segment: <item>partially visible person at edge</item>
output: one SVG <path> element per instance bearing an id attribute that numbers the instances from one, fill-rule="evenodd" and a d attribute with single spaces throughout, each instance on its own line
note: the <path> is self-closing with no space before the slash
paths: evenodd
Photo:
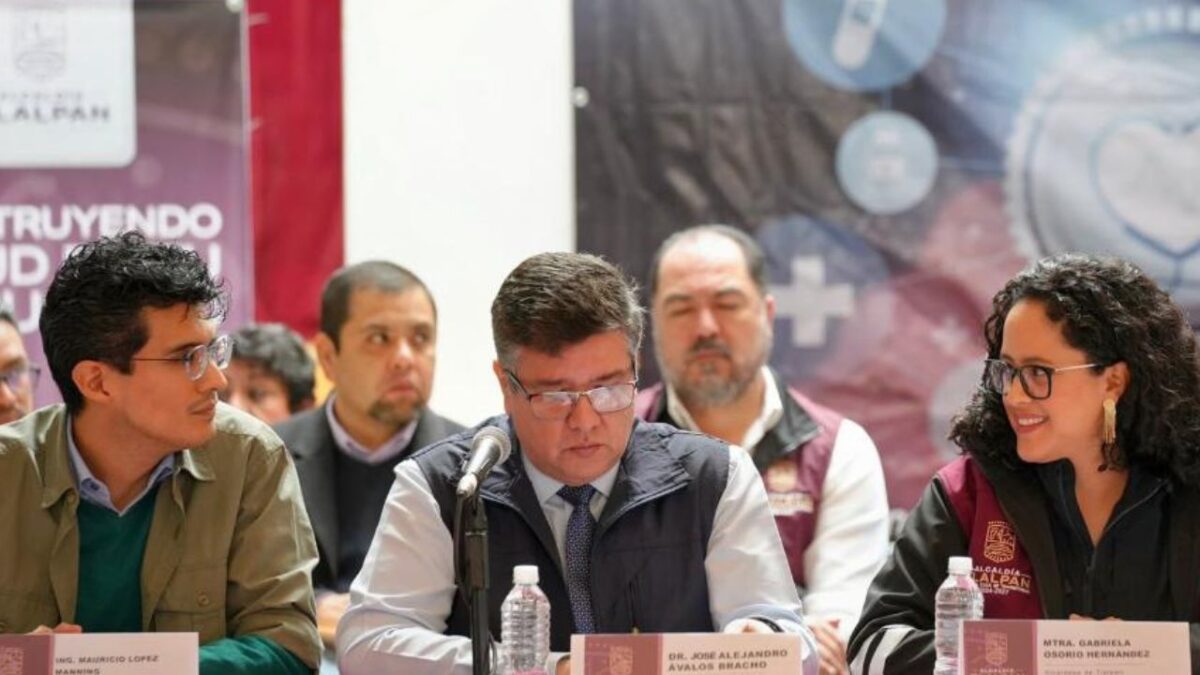
<path id="1" fill-rule="evenodd" d="M 635 419 L 633 408 L 643 316 L 635 291 L 617 268 L 595 256 L 571 253 L 545 253 L 524 260 L 503 282 L 491 308 L 496 357 L 491 368 L 507 412 L 422 450 L 400 464 L 369 554 L 351 589 L 351 606 L 338 627 L 339 665 L 346 675 L 402 672 L 408 675 L 463 675 L 472 672 L 468 609 L 456 587 L 452 539 L 455 487 L 474 434 L 486 425 L 501 427 L 512 440 L 512 455 L 484 479 L 479 490 L 489 524 L 490 626 L 500 627 L 500 608 L 515 564 L 535 564 L 551 604 L 549 673 L 567 674 L 570 635 L 588 633 L 747 631 L 801 631 L 798 599 L 759 477 L 747 455 L 709 437 Z"/>
<path id="2" fill-rule="evenodd" d="M 1133 265 L 1118 259 L 1067 254 L 1044 259 L 1017 275 L 996 296 L 984 332 L 989 351 L 981 384 L 950 433 L 965 455 L 939 471 L 910 515 L 891 558 L 872 583 L 861 620 L 849 643 L 853 673 L 928 674 L 934 663 L 934 600 L 951 556 L 971 556 L 984 595 L 984 618 L 1190 621 L 1192 672 L 1200 672 L 1200 419 L 1200 359 L 1195 335 L 1184 315 L 1163 290 Z"/>
<path id="3" fill-rule="evenodd" d="M 196 632 L 200 643 L 199 672 L 205 675 L 287 675 L 313 672 L 320 656 L 310 575 L 317 554 L 294 470 L 284 445 L 265 423 L 218 401 L 230 352 L 229 338 L 215 333 L 224 313 L 225 295 L 198 255 L 177 246 L 151 243 L 133 232 L 80 245 L 63 263 L 48 289 L 39 324 L 48 365 L 65 403 L 42 408 L 0 430 L 0 627 L 10 632 Z"/>
<path id="4" fill-rule="evenodd" d="M 320 364 L 335 388 L 325 404 L 284 421 L 275 427 L 294 458 L 308 513 L 313 523 L 320 559 L 313 573 L 319 631 L 326 645 L 332 649 L 338 624 L 348 605 L 350 584 L 358 574 L 377 527 L 397 464 L 420 448 L 458 432 L 464 427 L 432 410 L 428 404 L 433 389 L 437 346 L 437 310 L 428 287 L 412 271 L 389 261 L 375 260 L 345 266 L 332 275 L 321 292 L 320 331 L 314 340 Z"/>
<path id="5" fill-rule="evenodd" d="M 0 425 L 19 419 L 32 409 L 34 392 L 41 370 L 29 361 L 16 319 L 8 309 L 0 305 Z"/>
<path id="6" fill-rule="evenodd" d="M 315 366 L 300 336 L 281 323 L 251 323 L 233 333 L 233 353 L 231 362 L 225 373 L 229 385 L 221 394 L 221 400 L 249 413 L 272 426 L 314 405 Z"/>
<path id="7" fill-rule="evenodd" d="M 637 410 L 642 418 L 708 434 L 745 448 L 761 473 L 794 580 L 802 595 L 806 622 L 813 631 L 821 649 L 821 675 L 842 675 L 847 671 L 846 642 L 861 610 L 867 587 L 888 554 L 888 505 L 882 465 L 873 441 L 860 425 L 802 395 L 766 364 L 772 348 L 775 300 L 769 291 L 765 255 L 756 241 L 743 231 L 724 225 L 700 225 L 673 234 L 658 249 L 649 274 L 655 353 L 664 382 L 639 392 Z"/>

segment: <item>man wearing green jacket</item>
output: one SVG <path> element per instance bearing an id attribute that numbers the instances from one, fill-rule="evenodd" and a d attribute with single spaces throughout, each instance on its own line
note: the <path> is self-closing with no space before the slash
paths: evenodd
<path id="1" fill-rule="evenodd" d="M 318 557 L 294 469 L 282 443 L 266 425 L 217 401 L 230 351 L 229 338 L 215 334 L 224 312 L 225 294 L 196 254 L 176 246 L 151 243 L 135 232 L 77 247 L 59 269 L 47 293 L 39 324 L 46 358 L 65 404 L 44 408 L 0 429 L 0 632 L 198 632 L 201 675 L 312 673 L 320 660 L 310 575 Z"/>

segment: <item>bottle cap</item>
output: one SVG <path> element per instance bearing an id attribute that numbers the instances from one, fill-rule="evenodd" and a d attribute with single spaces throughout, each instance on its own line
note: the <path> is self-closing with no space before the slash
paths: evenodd
<path id="1" fill-rule="evenodd" d="M 539 568 L 535 565 L 518 565 L 513 567 L 513 583 L 518 584 L 537 584 L 539 581 Z"/>
<path id="2" fill-rule="evenodd" d="M 973 564 L 972 559 L 968 556 L 954 556 L 949 558 L 948 569 L 949 573 L 963 575 L 972 573 Z"/>

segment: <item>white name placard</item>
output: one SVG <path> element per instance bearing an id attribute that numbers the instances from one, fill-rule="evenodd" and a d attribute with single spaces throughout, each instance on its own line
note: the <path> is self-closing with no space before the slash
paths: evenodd
<path id="1" fill-rule="evenodd" d="M 729 675 L 794 675 L 800 671 L 804 650 L 803 642 L 798 635 L 778 634 L 681 634 L 574 635 L 571 644 L 571 675 L 666 675 L 698 673 L 721 673 Z"/>
<path id="2" fill-rule="evenodd" d="M 960 638 L 960 652 L 963 656 L 959 671 L 965 675 L 1160 675 L 1191 672 L 1188 624 L 1181 622 L 980 620 L 964 622 Z"/>
<path id="3" fill-rule="evenodd" d="M 93 633 L 72 635 L 56 635 L 54 643 L 54 675 L 83 675 L 84 671 L 98 675 L 160 675 L 167 672 L 173 675 L 198 675 L 199 662 L 197 633 L 153 633 L 111 634 Z"/>
<path id="4" fill-rule="evenodd" d="M 0 635 L 0 673 L 16 675 L 163 675 L 198 675 L 199 666 L 198 637 L 196 633 L 150 633 L 120 634 L 89 633 L 84 634 L 30 635 Z"/>

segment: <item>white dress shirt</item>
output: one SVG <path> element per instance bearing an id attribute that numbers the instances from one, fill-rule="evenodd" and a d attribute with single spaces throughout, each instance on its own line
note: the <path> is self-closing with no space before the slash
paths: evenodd
<path id="1" fill-rule="evenodd" d="M 472 653 L 469 637 L 444 635 L 455 592 L 453 572 L 453 544 L 423 473 L 415 462 L 407 460 L 397 465 L 395 482 L 388 497 L 376 535 L 360 573 L 351 586 L 351 606 L 338 625 L 339 666 L 343 675 L 374 675 L 391 671 L 411 675 L 470 674 Z M 723 627 L 753 616 L 765 604 L 800 615 L 799 601 L 757 470 L 745 452 L 735 450 L 730 453 L 728 480 L 716 511 L 705 560 L 705 566 L 713 624 Z M 525 467 L 562 556 L 567 522 L 573 507 L 554 494 L 562 484 L 544 475 L 525 460 Z M 615 466 L 591 483 L 598 489 L 590 505 L 593 515 L 601 513 L 619 469 Z M 549 673 L 562 654 L 552 654 L 547 665 Z M 795 623 L 776 620 L 784 629 L 797 630 Z M 492 593 L 508 593 L 506 588 L 491 588 Z"/>
<path id="2" fill-rule="evenodd" d="M 345 456 L 367 465 L 376 466 L 384 463 L 402 454 L 412 441 L 418 422 L 419 414 L 376 449 L 367 448 L 356 441 L 337 418 L 334 405 L 337 395 L 335 391 L 324 405 L 326 417 L 336 446 Z"/>
<path id="3" fill-rule="evenodd" d="M 888 532 L 889 508 L 883 471 L 878 452 L 871 438 L 860 425 L 844 418 L 837 431 L 821 491 L 821 501 L 813 539 L 804 554 L 804 571 L 807 588 L 803 599 L 806 618 L 840 619 L 838 633 L 847 641 L 861 612 L 869 584 L 889 555 Z M 778 392 L 778 384 L 771 370 L 764 365 L 762 373 L 766 383 L 762 410 L 743 438 L 743 446 L 751 453 L 763 436 L 783 418 L 783 404 Z M 666 386 L 668 414 L 686 429 L 700 430 L 673 390 Z"/>

